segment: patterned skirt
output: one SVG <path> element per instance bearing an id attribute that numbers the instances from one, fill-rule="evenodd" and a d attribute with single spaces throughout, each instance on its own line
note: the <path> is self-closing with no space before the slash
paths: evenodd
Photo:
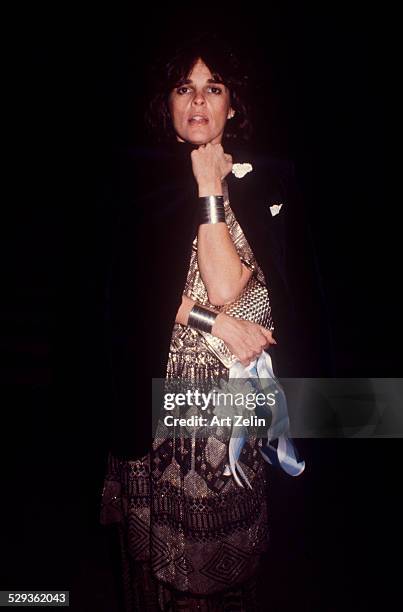
<path id="1" fill-rule="evenodd" d="M 252 488 L 239 487 L 231 475 L 227 475 L 228 445 L 219 431 L 204 437 L 178 435 L 168 435 L 164 428 L 159 428 L 150 453 L 139 459 L 124 461 L 109 454 L 107 469 L 102 495 L 100 520 L 103 525 L 116 524 L 121 546 L 124 595 L 127 612 L 169 610 L 246 610 L 257 610 L 254 582 L 261 554 L 267 549 L 268 537 L 266 493 L 267 493 L 267 467 L 259 452 L 260 440 L 251 438 L 244 446 L 239 460 Z M 199 345 L 197 368 L 193 360 L 186 360 L 186 350 L 170 352 L 167 379 L 191 378 L 197 387 L 207 389 L 219 379 L 228 377 L 228 370 L 208 351 L 203 354 Z M 195 335 L 189 339 L 200 342 Z"/>

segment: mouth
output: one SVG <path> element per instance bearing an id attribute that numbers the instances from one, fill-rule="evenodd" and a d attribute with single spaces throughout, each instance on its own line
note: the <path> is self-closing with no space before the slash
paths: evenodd
<path id="1" fill-rule="evenodd" d="M 188 119 L 188 123 L 193 126 L 206 125 L 209 121 L 207 116 L 200 114 L 194 114 Z"/>

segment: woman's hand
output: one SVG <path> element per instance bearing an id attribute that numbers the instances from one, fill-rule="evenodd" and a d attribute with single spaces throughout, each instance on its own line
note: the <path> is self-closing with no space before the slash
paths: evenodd
<path id="1" fill-rule="evenodd" d="M 208 191 L 204 195 L 220 195 L 217 190 L 221 191 L 221 181 L 232 171 L 232 155 L 225 154 L 221 144 L 214 144 L 208 143 L 192 151 L 191 156 L 193 173 L 198 184 L 199 188 L 199 195 L 203 195 L 200 191 Z"/>
<path id="2" fill-rule="evenodd" d="M 260 355 L 263 349 L 273 344 L 277 344 L 273 337 L 271 332 L 262 326 L 252 322 L 232 317 L 223 313 L 219 313 L 215 320 L 211 333 L 224 341 L 231 353 L 235 355 L 244 366 L 247 366 Z"/>

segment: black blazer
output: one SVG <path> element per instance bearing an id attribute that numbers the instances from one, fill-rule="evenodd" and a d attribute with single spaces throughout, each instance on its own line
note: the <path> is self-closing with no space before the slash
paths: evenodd
<path id="1" fill-rule="evenodd" d="M 186 143 L 175 143 L 171 145 L 130 151 L 124 176 L 120 217 L 114 234 L 113 257 L 109 269 L 105 315 L 108 360 L 113 390 L 113 422 L 108 425 L 109 448 L 117 455 L 128 458 L 141 456 L 149 450 L 151 442 L 151 378 L 164 378 L 172 329 L 181 300 L 186 279 L 193 240 L 197 231 L 197 186 L 192 171 L 190 153 L 194 146 Z M 226 177 L 231 206 L 262 269 L 269 287 L 277 346 L 270 350 L 277 376 L 317 376 L 326 373 L 327 351 L 323 341 L 326 336 L 325 312 L 306 217 L 294 185 L 293 168 L 291 163 L 248 153 L 237 147 L 225 145 L 225 151 L 232 154 L 234 163 L 250 162 L 254 169 L 240 179 L 231 174 Z M 283 204 L 278 215 L 272 215 L 269 207 L 275 204 Z"/>

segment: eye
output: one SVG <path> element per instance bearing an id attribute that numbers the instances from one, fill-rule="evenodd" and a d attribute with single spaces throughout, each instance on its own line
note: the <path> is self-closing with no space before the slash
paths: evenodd
<path id="1" fill-rule="evenodd" d="M 208 88 L 215 91 L 213 92 L 217 95 L 221 94 L 222 92 L 221 88 L 212 86 Z"/>
<path id="2" fill-rule="evenodd" d="M 182 86 L 180 87 L 176 90 L 178 94 L 183 95 L 183 93 L 186 93 L 182 91 L 185 90 L 189 89 L 189 88 L 185 86 Z"/>

